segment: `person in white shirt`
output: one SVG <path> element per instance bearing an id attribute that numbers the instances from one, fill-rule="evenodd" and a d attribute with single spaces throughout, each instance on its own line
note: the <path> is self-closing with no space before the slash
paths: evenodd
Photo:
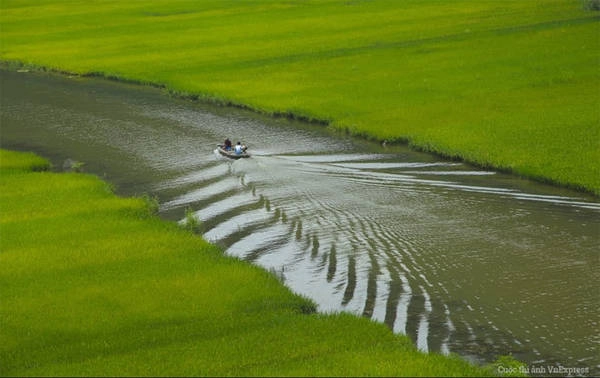
<path id="1" fill-rule="evenodd" d="M 241 155 L 244 151 L 244 149 L 239 141 L 238 141 L 234 149 L 234 150 L 237 155 Z"/>

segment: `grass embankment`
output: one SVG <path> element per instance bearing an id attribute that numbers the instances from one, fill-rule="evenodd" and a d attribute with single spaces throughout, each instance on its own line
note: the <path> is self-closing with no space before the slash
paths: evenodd
<path id="1" fill-rule="evenodd" d="M 419 353 L 407 337 L 392 334 L 384 325 L 349 315 L 321 315 L 313 313 L 314 304 L 288 291 L 273 275 L 237 259 L 229 258 L 194 234 L 153 216 L 148 203 L 140 199 L 124 199 L 114 196 L 107 184 L 90 175 L 37 172 L 48 164 L 34 155 L 0 151 L 0 325 L 0 374 L 4 376 L 50 375 L 54 376 L 197 375 L 336 375 L 414 376 L 480 375 L 489 373 L 458 359 Z"/>
<path id="2" fill-rule="evenodd" d="M 379 140 L 406 141 L 423 149 L 600 194 L 600 13 L 583 5 L 591 0 L 508 0 L 486 1 L 461 0 L 353 1 L 188 1 L 160 0 L 139 2 L 105 1 L 99 2 L 79 1 L 1 0 L 1 60 L 83 74 L 93 74 L 167 86 L 170 90 L 210 100 L 243 105 L 272 114 L 286 114 L 329 122 L 334 127 Z"/>

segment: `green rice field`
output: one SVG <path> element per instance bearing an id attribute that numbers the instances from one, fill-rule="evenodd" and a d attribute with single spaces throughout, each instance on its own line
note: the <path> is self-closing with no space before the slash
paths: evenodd
<path id="1" fill-rule="evenodd" d="M 331 128 L 383 141 L 407 142 L 417 148 L 549 182 L 600 194 L 600 12 L 585 6 L 594 0 L 432 0 L 206 1 L 162 0 L 123 2 L 0 0 L 0 58 L 5 65 L 22 69 L 42 68 L 75 74 L 96 75 L 160 86 L 177 95 L 246 107 L 261 112 L 326 122 Z"/>
<path id="2" fill-rule="evenodd" d="M 123 199 L 115 196 L 108 185 L 93 176 L 79 173 L 54 173 L 43 171 L 49 164 L 37 156 L 0 150 L 0 288 L 0 376 L 405 376 L 478 376 L 499 374 L 493 367 L 478 368 L 458 358 L 418 352 L 408 337 L 393 334 L 385 325 L 347 314 L 317 315 L 311 302 L 290 292 L 269 272 L 228 256 L 193 233 L 153 215 L 151 201 L 135 198 Z"/>

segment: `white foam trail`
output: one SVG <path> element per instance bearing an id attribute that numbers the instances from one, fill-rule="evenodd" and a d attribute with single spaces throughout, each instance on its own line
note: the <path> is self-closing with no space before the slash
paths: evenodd
<path id="1" fill-rule="evenodd" d="M 258 209 L 258 210 L 247 212 L 223 222 L 203 235 L 205 239 L 211 242 L 215 242 L 224 238 L 234 233 L 252 225 L 263 223 L 273 218 L 273 214 L 268 212 L 263 209 Z"/>
<path id="2" fill-rule="evenodd" d="M 201 168 L 183 176 L 178 177 L 161 183 L 156 185 L 156 189 L 161 190 L 161 189 L 174 188 L 179 187 L 186 184 L 194 183 L 198 183 L 219 177 L 226 177 L 229 172 L 229 166 L 225 164 L 220 164 L 213 167 L 205 168 L 207 169 Z"/>
<path id="3" fill-rule="evenodd" d="M 202 209 L 195 212 L 194 215 L 199 219 L 203 221 L 213 218 L 228 211 L 232 210 L 239 207 L 250 205 L 257 202 L 259 199 L 246 192 L 242 192 L 242 193 L 228 197 L 220 201 L 213 203 L 206 207 Z"/>
<path id="4" fill-rule="evenodd" d="M 236 187 L 239 185 L 239 180 L 234 177 L 229 177 L 211 185 L 184 194 L 170 201 L 166 202 L 161 206 L 161 210 L 166 210 L 205 199 Z"/>
<path id="5" fill-rule="evenodd" d="M 417 333 L 417 348 L 424 352 L 429 352 L 427 339 L 428 335 L 428 318 L 425 314 L 421 315 L 421 316 Z"/>
<path id="6" fill-rule="evenodd" d="M 408 308 L 412 294 L 412 290 L 409 284 L 408 280 L 404 275 L 400 275 L 403 291 L 398 302 L 395 322 L 394 320 L 393 331 L 396 333 L 406 334 L 406 328 L 408 316 Z"/>
<path id="7" fill-rule="evenodd" d="M 386 306 L 387 298 L 389 297 L 390 287 L 389 283 L 391 282 L 390 274 L 388 270 L 382 267 L 381 269 L 382 271 L 380 275 L 379 274 L 376 281 L 377 283 L 377 291 L 374 308 L 373 310 L 372 319 L 383 323 L 385 320 L 386 310 Z"/>
<path id="8" fill-rule="evenodd" d="M 279 224 L 264 230 L 254 232 L 247 236 L 239 240 L 233 244 L 227 249 L 226 253 L 230 255 L 239 257 L 243 259 L 253 252 L 262 248 L 272 245 L 279 240 L 289 235 L 289 227 L 284 224 Z"/>
<path id="9" fill-rule="evenodd" d="M 344 308 L 356 314 L 362 314 L 368 297 L 367 293 L 369 269 L 361 269 L 361 267 L 370 267 L 370 261 L 361 254 L 355 254 L 356 268 L 356 276 L 354 293 L 352 298 Z"/>
<path id="10" fill-rule="evenodd" d="M 330 155 L 303 155 L 295 156 L 287 155 L 289 156 L 281 155 L 277 158 L 299 162 L 316 163 L 327 163 L 347 161 L 356 161 L 373 160 L 380 159 L 385 157 L 385 155 L 375 154 L 334 154 Z"/>
<path id="11" fill-rule="evenodd" d="M 342 163 L 332 164 L 339 167 L 364 170 L 367 169 L 382 169 L 405 168 L 423 168 L 427 167 L 452 166 L 459 166 L 463 164 L 457 163 L 435 162 L 434 163 L 412 162 L 380 162 L 378 163 Z"/>
<path id="12" fill-rule="evenodd" d="M 488 171 L 430 171 L 424 170 L 426 171 L 403 171 L 404 174 L 423 175 L 433 175 L 448 176 L 452 175 L 461 176 L 488 176 L 496 174 L 496 172 Z"/>

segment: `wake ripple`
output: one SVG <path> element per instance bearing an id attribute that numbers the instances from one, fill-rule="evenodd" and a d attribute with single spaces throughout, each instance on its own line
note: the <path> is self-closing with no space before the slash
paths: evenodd
<path id="1" fill-rule="evenodd" d="M 258 264 L 274 272 L 293 290 L 314 300 L 322 312 L 348 311 L 386 324 L 395 332 L 409 335 L 420 350 L 447 353 L 455 351 L 479 360 L 486 360 L 497 354 L 523 352 L 527 339 L 496 323 L 497 317 L 488 315 L 488 309 L 475 303 L 480 296 L 465 295 L 465 281 L 448 279 L 482 257 L 476 246 L 482 244 L 487 252 L 500 235 L 480 236 L 482 220 L 492 217 L 515 220 L 536 210 L 525 206 L 506 216 L 505 207 L 528 201 L 543 206 L 549 205 L 584 211 L 600 211 L 599 203 L 569 196 L 528 193 L 509 187 L 489 186 L 486 180 L 495 172 L 475 171 L 458 163 L 434 162 L 392 162 L 389 156 L 377 154 L 340 154 L 334 155 L 280 156 L 259 156 L 234 162 L 219 160 L 208 163 L 195 170 L 166 181 L 156 187 L 167 198 L 174 187 L 185 190 L 161 204 L 161 212 L 181 212 L 191 208 L 195 217 L 204 224 L 204 238 L 223 247 L 227 254 Z"/>

